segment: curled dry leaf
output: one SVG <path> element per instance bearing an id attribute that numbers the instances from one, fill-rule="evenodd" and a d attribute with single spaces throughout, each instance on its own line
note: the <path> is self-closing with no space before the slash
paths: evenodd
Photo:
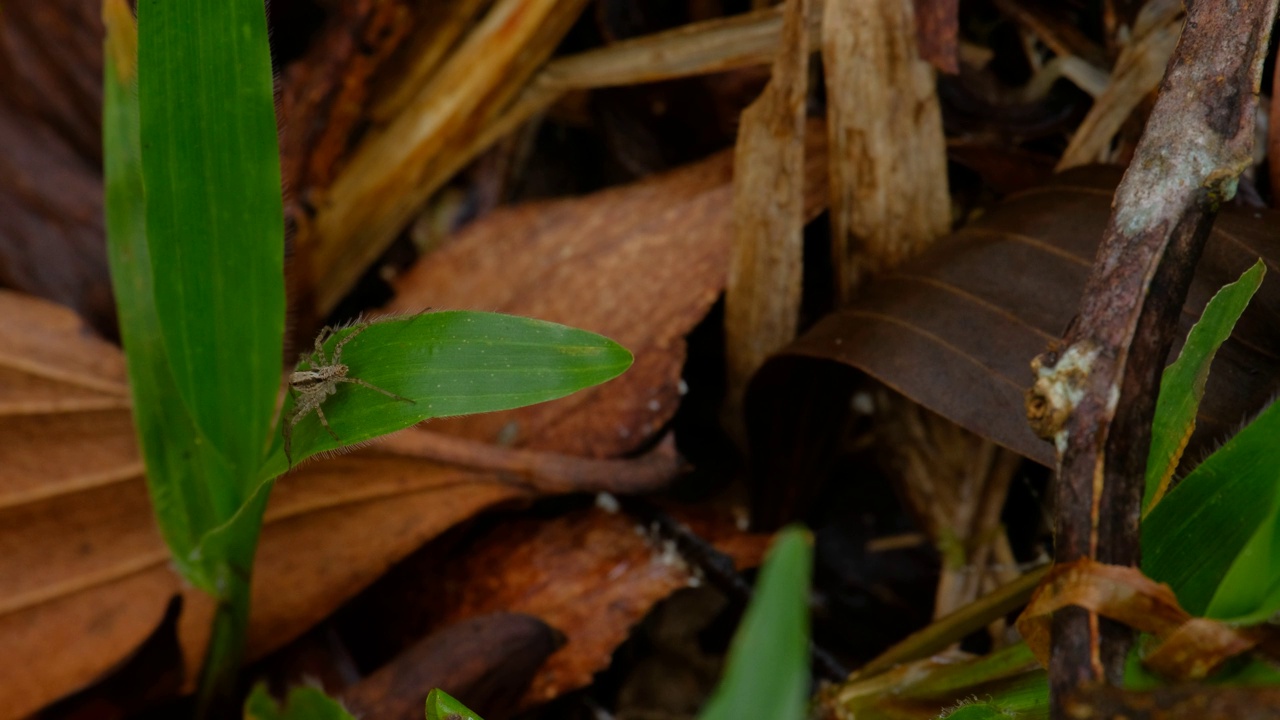
<path id="1" fill-rule="evenodd" d="M 1048 667 L 1052 616 L 1054 612 L 1069 606 L 1078 606 L 1155 636 L 1164 642 L 1144 658 L 1144 662 L 1165 676 L 1180 681 L 1204 679 L 1226 660 L 1257 647 L 1272 631 L 1265 627 L 1237 628 L 1225 623 L 1204 618 L 1193 618 L 1181 608 L 1170 587 L 1146 577 L 1136 568 L 1101 564 L 1088 558 L 1052 567 L 1017 622 L 1018 630 L 1042 665 Z"/>
<path id="2" fill-rule="evenodd" d="M 793 506 L 780 498 L 793 477 L 821 463 L 832 417 L 846 414 L 857 377 L 848 368 L 859 369 L 946 418 L 1048 467 L 1055 462 L 1053 447 L 1030 432 L 1023 409 L 1024 393 L 1032 378 L 1027 363 L 1070 323 L 1107 217 L 1119 169 L 1093 167 L 1064 172 L 1044 186 L 1012 196 L 981 219 L 944 240 L 923 257 L 877 280 L 849 307 L 826 318 L 764 366 L 753 381 L 747 400 L 763 506 Z M 1271 329 L 1280 321 L 1280 286 L 1265 283 L 1214 363 L 1188 459 L 1193 460 L 1274 394 L 1280 370 L 1280 348 Z M 1228 207 L 1220 214 L 1182 315 L 1183 336 L 1212 294 L 1262 257 L 1272 271 L 1280 266 L 1280 245 L 1271 229 L 1277 221 L 1273 213 Z M 795 447 L 810 449 L 797 456 Z"/>

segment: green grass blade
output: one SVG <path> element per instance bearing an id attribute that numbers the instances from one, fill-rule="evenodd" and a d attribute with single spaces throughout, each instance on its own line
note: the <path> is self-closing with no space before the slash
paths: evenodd
<path id="1" fill-rule="evenodd" d="M 1203 396 L 1211 364 L 1218 349 L 1229 337 L 1234 327 L 1263 280 L 1266 265 L 1260 260 L 1236 281 L 1223 287 L 1207 304 L 1200 319 L 1191 330 L 1178 359 L 1164 371 L 1153 426 L 1152 439 L 1146 474 L 1143 513 L 1148 512 L 1164 493 L 1176 469 L 1184 448 L 1194 429 L 1199 405 Z"/>
<path id="2" fill-rule="evenodd" d="M 244 720 L 356 720 L 338 701 L 331 698 L 318 688 L 303 686 L 295 687 L 290 690 L 285 706 L 281 707 L 270 695 L 263 684 L 258 684 L 246 700 L 244 707 Z"/>
<path id="3" fill-rule="evenodd" d="M 348 375 L 415 402 L 402 402 L 360 385 L 341 383 L 321 407 L 332 430 L 342 441 L 335 441 L 324 429 L 314 411 L 301 418 L 292 432 L 292 457 L 295 464 L 310 455 L 375 438 L 432 418 L 508 409 L 558 398 L 614 378 L 631 366 L 632 354 L 611 340 L 589 332 L 538 320 L 493 313 L 446 311 L 372 322 L 342 347 L 341 362 L 349 367 Z M 278 436 L 273 459 L 265 468 L 267 475 L 285 471 L 286 463 Z M 326 358 L 352 329 L 339 332 L 325 343 Z M 285 404 L 286 419 L 294 408 L 292 399 Z"/>
<path id="4" fill-rule="evenodd" d="M 104 85 L 104 165 L 108 255 L 123 344 L 125 348 L 134 407 L 134 421 L 147 470 L 146 481 L 159 527 L 185 578 L 212 593 L 212 578 L 186 561 L 206 530 L 218 523 L 209 488 L 230 481 L 229 466 L 199 431 L 177 391 L 162 338 L 156 308 L 146 230 L 136 78 L 137 36 L 132 14 L 124 0 L 107 0 L 103 7 L 107 30 Z"/>
<path id="5" fill-rule="evenodd" d="M 481 720 L 477 714 L 467 708 L 460 702 L 442 690 L 437 688 L 430 691 L 426 700 L 425 716 L 426 720 Z"/>
<path id="6" fill-rule="evenodd" d="M 807 531 L 795 527 L 782 530 L 773 545 L 760 574 L 755 593 L 733 642 L 724 676 L 700 716 L 700 720 L 739 720 L 743 718 L 769 718 L 773 720 L 802 720 L 805 716 L 810 683 L 808 602 L 812 561 L 811 541 Z"/>
<path id="7" fill-rule="evenodd" d="M 1280 403 L 1273 403 L 1245 428 L 1199 465 L 1151 511 L 1142 524 L 1143 572 L 1149 576 L 1172 587 L 1188 613 L 1227 619 L 1262 612 L 1280 577 L 1280 572 L 1275 565 L 1259 568 L 1260 574 L 1238 580 L 1247 586 L 1220 588 L 1232 567 L 1256 537 L 1265 537 L 1259 549 L 1270 548 L 1280 501 Z M 1209 612 L 1216 595 L 1221 595 L 1219 602 L 1232 608 L 1228 616 Z M 1243 596 L 1253 597 L 1249 602 L 1236 602 Z"/>
<path id="8" fill-rule="evenodd" d="M 214 489 L 220 519 L 230 517 L 252 489 L 271 425 L 280 372 L 284 309 L 283 270 L 283 215 L 266 18 L 262 0 L 140 0 L 138 4 L 140 115 L 147 230 L 159 320 L 177 388 L 205 436 L 221 450 L 240 477 L 241 487 Z"/>

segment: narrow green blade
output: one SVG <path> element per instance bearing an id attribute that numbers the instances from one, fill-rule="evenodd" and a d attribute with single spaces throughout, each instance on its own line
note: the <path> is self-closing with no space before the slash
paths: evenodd
<path id="1" fill-rule="evenodd" d="M 772 720 L 802 720 L 805 716 L 810 683 L 808 602 L 812 559 L 810 539 L 806 531 L 794 527 L 782 530 L 775 542 L 761 571 L 755 593 L 732 644 L 725 674 L 700 716 L 700 720 L 739 720 L 743 718 L 768 718 Z"/>
<path id="2" fill-rule="evenodd" d="M 280 373 L 284 310 L 283 271 L 283 214 L 266 20 L 263 0 L 139 0 L 139 89 L 143 179 L 147 195 L 146 223 L 159 321 L 177 389 L 205 436 L 220 450 L 239 477 L 240 487 L 213 489 L 219 519 L 229 518 L 253 488 L 271 425 Z"/>
<path id="3" fill-rule="evenodd" d="M 632 355 L 613 341 L 593 333 L 543 321 L 493 313 L 446 311 L 380 321 L 367 325 L 342 346 L 340 361 L 348 367 L 348 376 L 412 401 L 396 400 L 373 389 L 350 382 L 338 383 L 320 407 L 338 441 L 328 434 L 314 410 L 301 414 L 291 432 L 291 455 L 294 463 L 314 454 L 378 437 L 432 418 L 508 409 L 559 398 L 618 376 L 631 365 Z M 359 328 L 340 330 L 324 344 L 324 360 L 331 360 L 336 346 Z M 266 468 L 267 474 L 283 472 L 288 467 L 280 444 Z M 284 423 L 288 427 L 296 402 L 286 401 Z"/>
<path id="4" fill-rule="evenodd" d="M 175 386 L 157 315 L 146 229 L 136 78 L 137 33 L 132 14 L 124 0 L 107 0 L 103 7 L 107 31 L 104 85 L 104 163 L 108 254 L 123 343 L 125 347 L 134 409 L 134 422 L 147 469 L 146 480 L 159 527 L 183 575 L 198 586 L 212 592 L 212 583 L 202 570 L 186 562 L 204 532 L 218 522 L 209 488 L 232 481 L 228 465 L 196 426 Z"/>
<path id="5" fill-rule="evenodd" d="M 1152 440 L 1147 467 L 1143 505 L 1144 514 L 1163 495 L 1176 469 L 1184 448 L 1194 429 L 1196 417 L 1212 362 L 1218 349 L 1229 337 L 1234 327 L 1263 280 L 1266 265 L 1260 260 L 1236 281 L 1223 287 L 1207 304 L 1200 319 L 1191 330 L 1178 359 L 1164 371 L 1153 424 Z"/>
<path id="6" fill-rule="evenodd" d="M 1280 498 L 1280 403 L 1275 403 L 1199 465 L 1151 511 L 1142 524 L 1143 572 L 1174 589 L 1183 608 L 1193 615 L 1230 619 L 1270 611 L 1268 597 L 1273 595 L 1280 573 L 1275 565 L 1260 567 L 1257 574 L 1235 580 L 1243 585 L 1225 585 L 1224 580 L 1250 543 L 1262 543 L 1254 548 L 1263 553 L 1271 547 Z M 1210 610 L 1217 595 L 1218 611 L 1227 611 L 1226 616 Z"/>

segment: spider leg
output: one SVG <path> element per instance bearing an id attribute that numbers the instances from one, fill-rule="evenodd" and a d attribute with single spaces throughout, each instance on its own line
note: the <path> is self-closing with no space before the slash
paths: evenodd
<path id="1" fill-rule="evenodd" d="M 355 326 L 353 330 L 336 343 L 331 360 L 332 365 L 340 363 L 341 352 L 344 345 L 349 342 L 369 327 L 369 323 L 362 323 Z"/>
<path id="2" fill-rule="evenodd" d="M 376 386 L 372 384 L 357 378 L 343 377 L 334 379 L 338 382 L 346 382 L 356 384 L 378 392 L 388 397 L 413 404 L 416 404 L 416 401 L 396 394 Z"/>
<path id="3" fill-rule="evenodd" d="M 330 436 L 337 442 L 341 443 L 341 440 L 329 425 L 321 407 L 318 404 L 315 409 L 321 423 Z"/>

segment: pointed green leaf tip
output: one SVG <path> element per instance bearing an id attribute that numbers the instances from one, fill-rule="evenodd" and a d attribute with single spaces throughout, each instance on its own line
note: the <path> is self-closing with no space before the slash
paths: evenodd
<path id="1" fill-rule="evenodd" d="M 442 690 L 437 688 L 430 691 L 427 697 L 425 715 L 426 720 L 483 720 L 457 700 Z"/>
<path id="2" fill-rule="evenodd" d="M 809 620 L 808 605 L 812 559 L 811 539 L 808 532 L 798 527 L 789 527 L 780 532 L 771 549 L 760 574 L 755 593 L 732 644 L 727 667 L 720 684 L 700 716 L 700 720 L 740 720 L 744 718 L 768 718 L 772 720 L 803 720 L 806 716 L 807 699 L 811 682 L 809 663 Z"/>

